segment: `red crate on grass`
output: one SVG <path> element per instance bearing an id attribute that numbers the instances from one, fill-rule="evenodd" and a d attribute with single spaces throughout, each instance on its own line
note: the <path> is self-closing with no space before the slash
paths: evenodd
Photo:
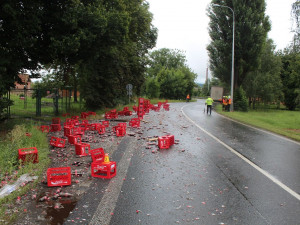
<path id="1" fill-rule="evenodd" d="M 161 149 L 166 149 L 170 148 L 170 138 L 166 136 L 161 136 L 163 137 L 159 137 L 158 140 L 158 147 Z"/>
<path id="2" fill-rule="evenodd" d="M 43 126 L 40 126 L 39 130 L 43 131 L 41 132 L 49 133 L 50 129 L 50 127 L 46 125 L 41 125 Z"/>
<path id="3" fill-rule="evenodd" d="M 81 118 L 84 119 L 88 117 L 89 115 L 89 114 L 85 112 L 81 112 Z"/>
<path id="4" fill-rule="evenodd" d="M 55 147 L 64 148 L 65 146 L 65 142 L 66 140 L 61 138 L 55 137 L 52 136 L 50 141 L 50 145 L 54 146 Z"/>
<path id="5" fill-rule="evenodd" d="M 21 160 L 23 161 L 21 162 L 27 162 L 38 163 L 38 151 L 36 147 L 31 147 L 29 148 L 24 148 L 18 149 L 18 159 Z"/>
<path id="6" fill-rule="evenodd" d="M 58 186 L 64 186 L 71 185 L 71 168 L 69 167 L 59 167 L 55 168 L 48 168 L 47 173 L 47 183 L 49 187 Z"/>
<path id="7" fill-rule="evenodd" d="M 132 111 L 131 111 L 127 110 L 129 111 L 125 111 L 124 115 L 125 113 L 125 116 L 131 116 L 132 115 Z"/>
<path id="8" fill-rule="evenodd" d="M 91 115 L 96 116 L 96 112 L 90 111 L 88 113 L 87 111 L 88 115 Z"/>
<path id="9" fill-rule="evenodd" d="M 65 113 L 61 115 L 64 117 L 70 116 L 70 113 Z"/>
<path id="10" fill-rule="evenodd" d="M 124 116 L 125 114 L 125 112 L 123 111 L 119 111 L 118 114 L 120 116 Z"/>
<path id="11" fill-rule="evenodd" d="M 50 127 L 50 132 L 54 132 L 61 131 L 61 125 L 59 124 L 51 124 Z"/>
<path id="12" fill-rule="evenodd" d="M 91 167 L 91 175 L 94 177 L 102 178 L 106 179 L 110 179 L 116 176 L 117 171 L 117 167 L 116 162 L 112 161 L 111 161 L 107 163 L 105 162 L 92 162 Z"/>
<path id="13" fill-rule="evenodd" d="M 98 149 L 93 149 L 90 151 L 92 160 L 94 162 L 103 162 L 104 160 L 105 153 L 103 148 L 96 148 Z"/>
<path id="14" fill-rule="evenodd" d="M 68 141 L 69 143 L 75 145 L 73 144 L 80 143 L 81 143 L 81 136 L 79 135 L 72 135 L 74 134 L 68 136 Z"/>
<path id="15" fill-rule="evenodd" d="M 61 119 L 59 118 L 52 118 L 52 124 L 60 124 L 61 123 Z"/>
<path id="16" fill-rule="evenodd" d="M 75 151 L 76 155 L 82 156 L 86 156 L 90 154 L 90 144 L 84 143 L 76 143 L 75 146 Z"/>

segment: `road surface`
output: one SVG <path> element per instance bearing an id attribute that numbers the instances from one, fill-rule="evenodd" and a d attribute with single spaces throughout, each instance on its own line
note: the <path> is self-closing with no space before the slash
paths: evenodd
<path id="1" fill-rule="evenodd" d="M 117 162 L 117 176 L 110 180 L 92 179 L 86 186 L 86 193 L 66 220 L 64 224 L 85 224 L 118 225 L 149 224 L 153 225 L 168 224 L 270 224 L 300 224 L 300 144 L 270 133 L 246 126 L 223 117 L 213 112 L 211 116 L 204 114 L 204 100 L 199 100 L 195 103 L 174 103 L 170 105 L 170 111 L 152 112 L 145 116 L 142 131 L 138 137 L 128 136 L 121 139 L 110 159 Z M 178 142 L 169 149 L 157 151 L 157 146 L 147 145 L 147 139 L 160 135 L 173 134 Z"/>

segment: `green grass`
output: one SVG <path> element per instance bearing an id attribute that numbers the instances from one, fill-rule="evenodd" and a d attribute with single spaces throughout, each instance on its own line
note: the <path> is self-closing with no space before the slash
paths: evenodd
<path id="1" fill-rule="evenodd" d="M 44 172 L 50 163 L 50 159 L 48 157 L 49 152 L 48 141 L 45 133 L 40 132 L 32 122 L 27 122 L 22 121 L 23 125 L 17 125 L 5 135 L 5 138 L 1 137 L 0 146 L 1 149 L 0 154 L 0 180 L 12 184 L 23 174 L 28 174 L 32 176 L 38 176 L 39 179 L 20 188 L 13 192 L 9 195 L 3 198 L 0 198 L 0 221 L 5 221 L 9 223 L 14 220 L 18 213 L 5 213 L 8 205 L 14 205 L 17 197 L 22 195 L 26 193 L 30 189 L 37 185 L 37 183 L 41 181 Z M 38 155 L 39 163 L 25 163 L 25 164 L 18 160 L 18 149 L 23 148 L 28 148 L 31 147 L 36 147 L 38 150 Z M 32 135 L 30 137 L 26 136 L 26 132 Z M 18 122 L 15 120 L 15 124 Z"/>
<path id="2" fill-rule="evenodd" d="M 221 105 L 218 105 L 216 108 L 217 112 L 223 115 L 228 117 L 250 125 L 270 131 L 290 138 L 300 142 L 300 111 L 274 110 L 267 110 L 257 111 L 251 110 L 248 112 L 222 112 Z"/>

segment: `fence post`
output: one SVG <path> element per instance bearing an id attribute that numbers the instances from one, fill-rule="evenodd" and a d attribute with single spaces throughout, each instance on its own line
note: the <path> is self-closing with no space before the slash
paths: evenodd
<path id="1" fill-rule="evenodd" d="M 55 114 L 57 117 L 59 113 L 58 106 L 58 102 L 59 96 L 58 89 L 55 89 L 55 95 L 54 104 L 55 110 Z"/>
<path id="2" fill-rule="evenodd" d="M 39 117 L 41 116 L 41 94 L 40 89 L 36 89 L 36 116 Z"/>

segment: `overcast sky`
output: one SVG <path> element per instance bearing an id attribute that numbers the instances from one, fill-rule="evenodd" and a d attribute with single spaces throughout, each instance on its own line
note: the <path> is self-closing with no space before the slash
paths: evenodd
<path id="1" fill-rule="evenodd" d="M 147 0 L 150 5 L 150 10 L 153 14 L 154 19 L 153 22 L 154 26 L 158 29 L 158 35 L 157 44 L 155 49 L 164 48 L 177 49 L 185 51 L 188 66 L 198 75 L 196 82 L 205 83 L 205 75 L 208 64 L 208 57 L 206 47 L 210 41 L 208 33 L 208 24 L 209 20 L 206 14 L 206 9 L 211 1 L 209 0 Z M 266 0 L 267 6 L 266 13 L 270 18 L 272 29 L 269 33 L 269 37 L 274 40 L 278 50 L 286 47 L 292 39 L 292 33 L 290 32 L 292 24 L 291 19 L 291 6 L 296 0 Z"/>

